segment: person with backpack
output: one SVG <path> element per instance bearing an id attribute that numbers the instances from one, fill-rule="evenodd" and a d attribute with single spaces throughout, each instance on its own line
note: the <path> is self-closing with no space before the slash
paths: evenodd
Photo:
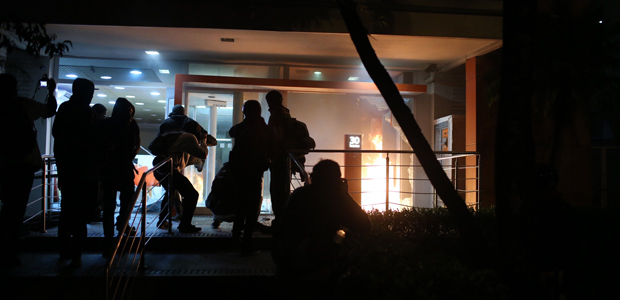
<path id="1" fill-rule="evenodd" d="M 202 128 L 195 120 L 190 120 L 184 124 L 182 131 L 168 132 L 157 136 L 148 148 L 156 155 L 153 161 L 154 166 L 168 158 L 172 158 L 173 167 L 172 174 L 172 179 L 170 182 L 170 168 L 165 166 L 156 170 L 154 173 L 155 177 L 166 190 L 161 206 L 158 223 L 158 228 L 167 229 L 171 226 L 167 219 L 169 211 L 169 195 L 178 191 L 182 197 L 183 213 L 181 217 L 179 226 L 176 228 L 183 233 L 194 233 L 198 232 L 202 229 L 196 226 L 191 223 L 197 203 L 199 195 L 188 178 L 181 173 L 186 166 L 195 165 L 201 170 L 208 153 L 207 146 L 215 146 L 218 142 L 200 129 Z"/>
<path id="2" fill-rule="evenodd" d="M 289 109 L 284 106 L 282 94 L 279 91 L 273 90 L 267 93 L 266 98 L 269 108 L 270 116 L 268 125 L 274 133 L 274 148 L 270 170 L 270 189 L 272 209 L 274 214 L 274 220 L 272 220 L 272 226 L 277 226 L 278 218 L 284 210 L 284 205 L 290 194 L 290 184 L 292 171 L 296 170 L 296 166 L 292 165 L 289 156 L 289 151 L 301 165 L 305 162 L 305 154 L 316 146 L 314 140 L 310 137 L 307 127 L 304 123 L 297 120 L 291 117 Z"/>
<path id="3" fill-rule="evenodd" d="M 56 114 L 57 103 L 54 93 L 56 86 L 55 80 L 49 77 L 47 88 L 48 92 L 46 102 L 42 103 L 32 99 L 18 96 L 17 79 L 12 75 L 4 73 L 0 75 L 0 101 L 3 113 L 0 119 L 2 131 L 0 133 L 0 170 L 0 199 L 2 203 L 0 214 L 0 267 L 15 267 L 22 264 L 18 256 L 18 247 L 19 235 L 34 179 L 34 173 L 44 167 L 37 141 L 37 132 L 34 125 L 34 120 L 41 118 L 49 118 Z"/>
<path id="4" fill-rule="evenodd" d="M 261 116 L 261 107 L 259 102 L 255 100 L 247 100 L 243 106 L 244 121 L 233 126 L 229 131 L 230 138 L 234 138 L 234 145 L 230 155 L 229 163 L 233 176 L 238 199 L 238 205 L 233 224 L 232 234 L 234 239 L 241 239 L 241 255 L 249 255 L 256 252 L 252 246 L 252 236 L 259 216 L 262 199 L 262 187 L 263 173 L 268 169 L 274 140 L 272 132 Z"/>

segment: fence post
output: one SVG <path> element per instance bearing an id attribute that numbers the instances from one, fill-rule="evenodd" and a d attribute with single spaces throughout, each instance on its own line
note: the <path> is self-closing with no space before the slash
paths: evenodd
<path id="1" fill-rule="evenodd" d="M 386 213 L 389 209 L 389 166 L 390 162 L 389 153 L 386 152 L 386 185 L 385 183 L 386 191 Z"/>

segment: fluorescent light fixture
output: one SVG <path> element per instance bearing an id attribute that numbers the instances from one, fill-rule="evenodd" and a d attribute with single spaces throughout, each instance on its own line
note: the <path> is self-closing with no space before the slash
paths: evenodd
<path id="1" fill-rule="evenodd" d="M 152 50 L 149 50 L 145 51 L 146 54 L 151 55 L 159 55 L 159 52 L 157 51 Z"/>
<path id="2" fill-rule="evenodd" d="M 114 89 L 120 90 L 124 90 L 125 88 L 126 87 L 115 86 Z"/>
<path id="3" fill-rule="evenodd" d="M 160 95 L 160 93 L 155 91 L 154 91 L 149 94 L 156 96 Z"/>
<path id="4" fill-rule="evenodd" d="M 135 96 L 129 95 L 127 95 L 126 98 L 130 98 L 131 99 L 135 98 Z"/>
<path id="5" fill-rule="evenodd" d="M 354 81 L 359 80 L 359 77 L 356 77 L 352 76 L 347 79 L 350 81 Z"/>
<path id="6" fill-rule="evenodd" d="M 320 75 L 323 73 L 320 71 L 315 71 L 314 74 L 316 75 Z"/>
<path id="7" fill-rule="evenodd" d="M 159 116 L 156 114 L 151 114 L 152 118 L 153 117 Z"/>
<path id="8" fill-rule="evenodd" d="M 159 100 L 156 102 L 161 103 L 166 103 L 166 100 Z"/>
<path id="9" fill-rule="evenodd" d="M 142 110 L 148 112 L 152 111 L 152 109 L 146 108 Z"/>
<path id="10" fill-rule="evenodd" d="M 99 78 L 106 80 L 112 79 L 112 77 L 110 76 L 102 76 Z"/>
<path id="11" fill-rule="evenodd" d="M 99 97 L 103 97 L 101 98 L 108 96 L 106 94 L 100 93 L 96 95 Z"/>
<path id="12" fill-rule="evenodd" d="M 138 70 L 133 70 L 129 72 L 132 74 L 137 75 L 143 74 L 142 73 L 142 72 Z"/>
<path id="13" fill-rule="evenodd" d="M 110 101 L 107 103 L 111 104 L 115 104 L 115 101 Z"/>
<path id="14" fill-rule="evenodd" d="M 136 102 L 135 105 L 144 105 L 144 103 L 138 102 Z"/>
<path id="15" fill-rule="evenodd" d="M 164 74 L 168 74 L 171 72 L 167 69 L 159 69 L 159 73 Z"/>
<path id="16" fill-rule="evenodd" d="M 79 76 L 75 74 L 67 74 L 66 77 L 69 78 L 76 78 Z"/>
<path id="17" fill-rule="evenodd" d="M 206 108 L 206 106 L 205 106 L 199 105 L 201 106 L 196 106 L 196 108 Z"/>

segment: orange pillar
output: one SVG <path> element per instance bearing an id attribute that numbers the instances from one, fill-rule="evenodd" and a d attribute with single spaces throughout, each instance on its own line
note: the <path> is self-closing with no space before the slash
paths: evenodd
<path id="1" fill-rule="evenodd" d="M 477 61 L 476 57 L 467 59 L 466 64 L 466 121 L 465 148 L 466 151 L 477 151 L 477 118 L 476 114 L 477 100 L 476 77 L 477 70 L 476 65 Z M 466 191 L 478 191 L 478 169 L 474 168 L 467 168 L 465 173 L 466 175 Z M 476 204 L 478 192 L 470 192 L 465 195 L 465 200 L 468 206 Z M 468 156 L 466 159 L 466 166 L 477 166 L 476 157 L 472 156 Z"/>

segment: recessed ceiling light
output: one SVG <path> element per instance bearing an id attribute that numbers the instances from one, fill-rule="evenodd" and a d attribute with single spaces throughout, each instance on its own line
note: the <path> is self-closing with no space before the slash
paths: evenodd
<path id="1" fill-rule="evenodd" d="M 108 96 L 106 94 L 100 93 L 96 95 L 99 97 L 103 97 L 101 98 Z"/>
<path id="2" fill-rule="evenodd" d="M 67 74 L 66 77 L 69 78 L 76 78 L 79 76 L 75 74 Z"/>
<path id="3" fill-rule="evenodd" d="M 159 100 L 156 102 L 161 103 L 166 103 L 166 100 Z"/>
<path id="4" fill-rule="evenodd" d="M 359 77 L 357 77 L 351 76 L 353 77 L 349 77 L 348 80 L 351 81 L 355 81 L 359 79 Z"/>
<path id="5" fill-rule="evenodd" d="M 156 96 L 160 95 L 160 93 L 155 91 L 154 91 L 149 94 Z"/>
<path id="6" fill-rule="evenodd" d="M 148 112 L 152 111 L 152 109 L 146 108 L 142 110 Z"/>
<path id="7" fill-rule="evenodd" d="M 138 70 L 133 70 L 129 72 L 132 74 L 137 75 L 143 74 L 142 73 L 142 72 Z"/>
<path id="8" fill-rule="evenodd" d="M 151 116 L 156 117 L 158 115 L 156 114 L 151 114 Z"/>
<path id="9" fill-rule="evenodd" d="M 161 69 L 160 68 L 159 73 L 165 74 L 169 74 L 170 72 L 169 70 L 165 69 Z"/>
<path id="10" fill-rule="evenodd" d="M 108 80 L 112 78 L 111 76 L 102 76 L 99 78 L 106 80 Z"/>
<path id="11" fill-rule="evenodd" d="M 149 50 L 145 51 L 146 54 L 151 55 L 159 55 L 159 52 L 157 51 L 152 50 Z"/>
<path id="12" fill-rule="evenodd" d="M 135 98 L 135 96 L 129 95 L 127 95 L 126 98 Z"/>
<path id="13" fill-rule="evenodd" d="M 316 75 L 320 75 L 323 73 L 320 71 L 315 71 L 314 74 Z"/>
<path id="14" fill-rule="evenodd" d="M 136 102 L 135 105 L 144 105 L 144 103 L 138 102 Z"/>
<path id="15" fill-rule="evenodd" d="M 111 104 L 115 104 L 115 101 L 110 101 L 107 103 Z"/>
<path id="16" fill-rule="evenodd" d="M 124 90 L 125 88 L 124 87 L 116 86 L 113 88 L 119 90 Z"/>

